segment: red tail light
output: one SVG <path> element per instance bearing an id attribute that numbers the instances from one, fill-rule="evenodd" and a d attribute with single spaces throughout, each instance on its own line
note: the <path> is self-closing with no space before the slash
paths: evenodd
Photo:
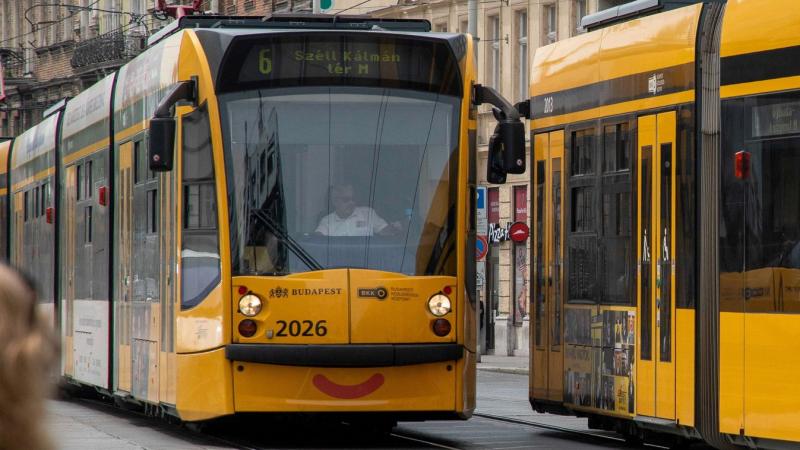
<path id="1" fill-rule="evenodd" d="M 53 223 L 54 209 L 53 207 L 47 207 L 46 210 L 46 222 L 47 224 L 51 224 Z"/>
<path id="2" fill-rule="evenodd" d="M 432 326 L 434 334 L 440 337 L 443 337 L 449 334 L 451 330 L 451 325 L 449 321 L 445 319 L 435 319 Z"/>
<path id="3" fill-rule="evenodd" d="M 238 291 L 238 292 L 240 295 L 244 295 L 247 294 L 248 290 L 249 289 L 245 286 L 239 286 Z"/>
<path id="4" fill-rule="evenodd" d="M 240 334 L 245 337 L 251 337 L 256 334 L 257 329 L 257 325 L 255 321 L 250 319 L 246 319 L 239 322 L 238 329 Z"/>
<path id="5" fill-rule="evenodd" d="M 735 154 L 735 177 L 741 180 L 748 179 L 750 175 L 750 163 L 751 153 L 744 151 L 740 151 Z"/>
<path id="6" fill-rule="evenodd" d="M 450 286 L 445 286 L 443 289 L 443 293 L 447 295 L 450 295 L 452 292 L 452 287 Z"/>

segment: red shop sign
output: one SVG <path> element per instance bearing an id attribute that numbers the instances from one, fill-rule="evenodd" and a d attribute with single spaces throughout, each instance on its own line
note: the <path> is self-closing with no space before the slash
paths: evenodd
<path id="1" fill-rule="evenodd" d="M 522 222 L 516 222 L 510 226 L 509 233 L 511 240 L 515 242 L 523 242 L 527 240 L 529 236 L 529 228 L 526 223 Z"/>

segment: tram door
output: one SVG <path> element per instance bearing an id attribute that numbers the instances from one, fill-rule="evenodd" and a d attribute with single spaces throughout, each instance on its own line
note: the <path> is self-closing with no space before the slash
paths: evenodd
<path id="1" fill-rule="evenodd" d="M 675 290 L 675 239 L 674 235 L 676 198 L 675 161 L 676 112 L 672 111 L 655 115 L 643 116 L 638 118 L 637 186 L 638 194 L 637 263 L 638 338 L 639 360 L 637 366 L 637 414 L 641 415 L 674 420 L 676 416 L 675 399 L 675 346 L 674 341 L 675 319 L 675 303 L 673 297 Z"/>
<path id="2" fill-rule="evenodd" d="M 564 237 L 565 227 L 563 218 L 564 142 L 564 131 L 537 134 L 534 138 L 533 197 L 534 231 L 532 286 L 534 332 L 533 341 L 532 394 L 536 398 L 560 401 L 563 396 L 562 310 L 564 292 L 563 285 Z"/>

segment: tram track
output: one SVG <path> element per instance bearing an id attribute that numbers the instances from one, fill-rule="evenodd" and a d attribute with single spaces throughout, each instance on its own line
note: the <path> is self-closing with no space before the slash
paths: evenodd
<path id="1" fill-rule="evenodd" d="M 527 426 L 581 436 L 587 438 L 618 442 L 616 443 L 629 444 L 623 437 L 614 436 L 571 428 L 537 422 L 518 419 L 488 414 L 476 413 L 472 416 L 500 422 Z M 650 443 L 642 443 L 641 445 L 649 448 L 666 449 L 670 447 Z"/>
<path id="2" fill-rule="evenodd" d="M 277 433 L 274 441 L 266 442 L 263 436 L 255 437 L 250 433 L 243 435 L 225 426 L 196 426 L 192 424 L 171 422 L 134 409 L 123 408 L 105 400 L 86 398 L 78 398 L 81 403 L 109 411 L 135 416 L 156 425 L 187 436 L 194 436 L 203 440 L 210 440 L 220 445 L 241 450 L 260 450 L 284 448 L 398 448 L 401 441 L 412 447 L 457 450 L 468 448 L 477 448 L 472 442 L 456 442 L 446 439 L 439 439 L 428 432 L 410 431 L 396 428 L 381 436 L 377 434 L 367 441 L 358 429 L 347 430 L 340 428 L 331 442 L 327 444 L 325 440 L 320 441 L 318 436 L 306 442 L 307 434 L 300 438 L 300 443 L 289 435 Z M 574 436 L 576 440 L 582 440 L 627 445 L 626 440 L 621 437 L 555 425 L 489 414 L 477 413 L 473 417 L 490 421 L 536 428 Z M 668 449 L 668 447 L 650 443 L 645 443 L 646 448 Z"/>

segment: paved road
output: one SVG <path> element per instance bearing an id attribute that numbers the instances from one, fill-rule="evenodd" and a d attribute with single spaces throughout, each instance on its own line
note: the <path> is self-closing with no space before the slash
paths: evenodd
<path id="1" fill-rule="evenodd" d="M 356 439 L 354 430 L 341 427 L 322 429 L 307 425 L 255 425 L 258 431 L 247 438 L 252 447 L 275 448 L 433 448 L 424 441 L 431 441 L 461 449 L 498 448 L 508 449 L 563 448 L 577 449 L 618 448 L 617 444 L 576 437 L 568 434 L 503 423 L 481 418 L 475 418 L 464 422 L 449 422 L 401 423 L 395 430 L 396 436 L 377 439 L 373 437 Z M 105 405 L 82 401 L 68 401 L 54 400 L 49 403 L 48 427 L 59 450 L 121 450 L 226 449 L 248 447 L 242 443 L 222 440 Z M 533 413 L 527 399 L 527 376 L 514 374 L 478 371 L 478 412 L 586 429 L 586 420 Z M 246 429 L 252 429 L 247 425 L 240 425 Z"/>

